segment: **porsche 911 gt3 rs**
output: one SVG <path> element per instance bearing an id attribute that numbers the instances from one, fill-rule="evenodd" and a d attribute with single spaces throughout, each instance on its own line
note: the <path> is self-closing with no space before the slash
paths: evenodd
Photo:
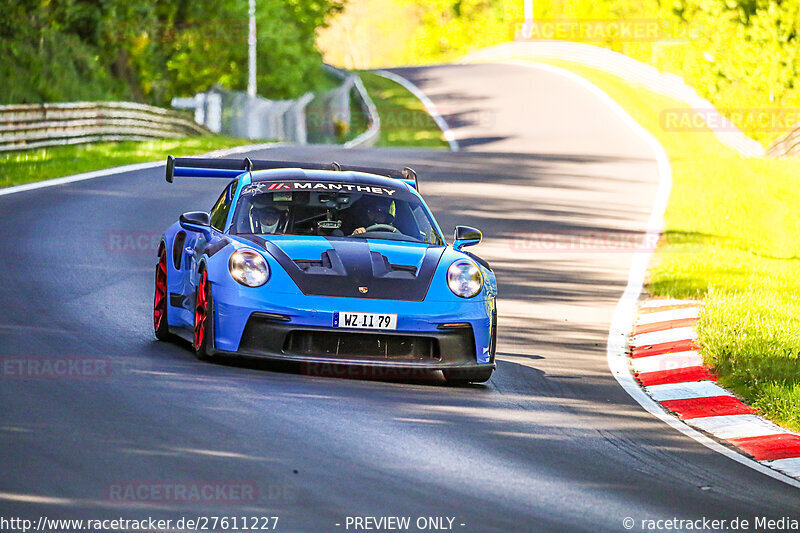
<path id="1" fill-rule="evenodd" d="M 448 382 L 487 382 L 495 367 L 497 285 L 494 273 L 487 263 L 463 248 L 480 243 L 482 233 L 471 227 L 457 226 L 453 244 L 448 246 L 440 229 L 418 191 L 416 174 L 408 167 L 402 171 L 320 164 L 241 160 L 176 158 L 167 158 L 167 182 L 176 177 L 224 178 L 229 181 L 210 211 L 186 212 L 165 232 L 159 245 L 155 279 L 154 326 L 158 340 L 177 334 L 191 341 L 199 358 L 232 355 L 305 362 L 374 367 L 407 367 L 442 371 Z"/>

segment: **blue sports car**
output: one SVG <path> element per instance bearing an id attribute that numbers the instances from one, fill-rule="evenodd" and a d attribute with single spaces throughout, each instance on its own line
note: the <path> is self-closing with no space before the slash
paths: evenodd
<path id="1" fill-rule="evenodd" d="M 223 355 L 246 356 L 308 363 L 441 370 L 448 383 L 487 382 L 495 367 L 497 285 L 494 273 L 486 262 L 463 249 L 481 242 L 479 230 L 458 225 L 452 246 L 447 245 L 440 229 L 418 191 L 416 175 L 412 169 L 394 170 L 274 161 L 178 158 L 168 157 L 166 180 L 171 183 L 174 177 L 223 178 L 229 181 L 210 211 L 186 212 L 165 232 L 159 246 L 155 279 L 154 324 L 156 337 L 164 341 L 174 334 L 191 342 L 199 359 Z"/>

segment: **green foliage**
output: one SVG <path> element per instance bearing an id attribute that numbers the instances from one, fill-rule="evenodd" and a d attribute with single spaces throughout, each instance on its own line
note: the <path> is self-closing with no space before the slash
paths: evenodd
<path id="1" fill-rule="evenodd" d="M 613 49 L 682 77 L 748 135 L 766 145 L 788 131 L 800 118 L 800 0 L 684 0 L 649 2 L 625 0 L 536 0 L 534 4 L 534 37 L 580 41 Z M 403 59 L 407 63 L 430 63 L 451 60 L 469 51 L 510 40 L 522 26 L 522 0 L 426 0 L 419 2 L 396 0 L 400 3 L 413 3 L 417 8 L 421 25 L 410 43 Z M 616 34 L 610 30 L 614 22 L 626 24 L 628 29 L 637 24 L 656 25 L 653 33 Z M 552 34 L 557 22 L 574 23 L 574 28 L 599 31 L 591 35 L 577 31 Z"/>
<path id="2" fill-rule="evenodd" d="M 471 50 L 482 48 L 512 39 L 522 19 L 522 0 L 499 0 L 491 2 L 484 0 L 428 0 L 421 2 L 413 0 L 400 0 L 416 7 L 420 24 L 409 44 L 403 59 L 404 63 L 413 64 L 448 61 L 456 58 Z"/>
<path id="3" fill-rule="evenodd" d="M 634 57 L 651 62 L 659 68 L 679 74 L 702 95 L 706 97 L 746 133 L 766 145 L 792 127 L 796 121 L 800 95 L 798 91 L 798 15 L 800 11 L 800 1 L 726 2 L 715 0 L 698 3 L 685 2 L 676 36 L 686 40 L 681 44 L 658 50 L 653 44 L 649 53 L 643 46 Z M 787 110 L 792 111 L 791 116 L 785 115 Z M 769 116 L 769 122 L 760 122 Z"/>
<path id="4" fill-rule="evenodd" d="M 159 0 L 9 0 L 4 7 L 4 16 L 0 21 L 0 45 L 6 52 L 0 60 L 0 85 L 6 88 L 0 99 L 4 103 L 118 99 L 132 99 L 164 105 L 174 96 L 189 95 L 217 84 L 234 89 L 245 90 L 247 81 L 248 0 L 181 0 L 170 2 Z M 257 6 L 259 94 L 272 98 L 292 98 L 326 83 L 315 41 L 316 30 L 325 24 L 328 17 L 341 9 L 340 0 L 258 0 Z"/>

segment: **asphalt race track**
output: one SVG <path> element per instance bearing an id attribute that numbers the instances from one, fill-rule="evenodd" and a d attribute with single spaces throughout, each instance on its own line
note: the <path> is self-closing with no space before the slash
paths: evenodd
<path id="1" fill-rule="evenodd" d="M 645 228 L 658 181 L 653 151 L 597 97 L 569 80 L 549 72 L 504 65 L 465 65 L 396 70 L 428 93 L 454 131 L 462 152 L 387 149 L 279 148 L 250 156 L 416 168 L 421 190 L 448 236 L 456 223 L 482 228 L 486 240 L 473 250 L 491 262 L 498 274 L 500 329 L 497 371 L 488 385 L 454 388 L 439 379 L 397 382 L 304 375 L 295 369 L 255 362 L 201 363 L 185 345 L 156 342 L 151 329 L 156 238 L 181 212 L 210 208 L 222 187 L 218 180 L 164 181 L 162 167 L 0 197 L 0 258 L 0 355 L 3 359 L 38 356 L 109 362 L 111 372 L 94 377 L 34 379 L 3 375 L 0 381 L 0 515 L 30 518 L 177 518 L 204 516 L 280 516 L 279 532 L 347 532 L 347 516 L 352 516 L 455 517 L 453 529 L 466 532 L 517 531 L 624 531 L 623 520 L 661 519 L 784 517 L 800 515 L 800 492 L 713 452 L 656 420 L 628 397 L 607 370 L 605 346 L 612 311 L 625 286 L 633 249 Z M 252 487 L 255 496 L 234 501 L 226 494 L 198 504 L 159 496 L 120 498 L 118 487 L 209 484 Z"/>

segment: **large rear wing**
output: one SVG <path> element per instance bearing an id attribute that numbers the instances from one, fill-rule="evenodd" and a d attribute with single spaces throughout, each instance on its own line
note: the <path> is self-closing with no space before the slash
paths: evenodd
<path id="1" fill-rule="evenodd" d="M 334 162 L 328 164 L 269 160 L 233 159 L 188 158 L 176 158 L 170 155 L 167 159 L 166 170 L 166 181 L 172 184 L 174 177 L 228 178 L 232 179 L 245 172 L 260 170 L 288 168 L 297 168 L 311 170 L 344 171 L 363 172 L 402 180 L 418 190 L 418 180 L 416 172 L 410 168 L 406 167 L 401 170 L 356 166 L 344 165 Z"/>

